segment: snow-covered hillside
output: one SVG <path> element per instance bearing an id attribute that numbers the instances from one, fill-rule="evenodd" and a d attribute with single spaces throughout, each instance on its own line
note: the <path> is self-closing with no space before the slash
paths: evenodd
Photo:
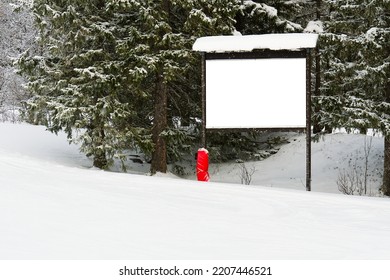
<path id="1" fill-rule="evenodd" d="M 367 193 L 374 195 L 378 195 L 378 190 L 381 184 L 381 178 L 383 170 L 383 164 L 384 142 L 382 137 L 372 136 L 367 136 L 359 134 L 348 134 L 340 132 L 330 135 L 326 135 L 317 141 L 312 143 L 312 191 L 336 193 L 340 193 L 337 184 L 339 174 L 345 172 L 350 173 L 354 168 L 363 177 L 366 161 L 366 155 L 364 149 L 365 145 L 368 149 L 367 158 Z M 306 162 L 306 142 L 304 134 L 293 134 L 289 133 L 284 136 L 290 143 L 282 146 L 276 154 L 262 161 L 245 163 L 247 170 L 254 170 L 251 185 L 256 186 L 278 187 L 301 190 L 305 190 Z M 229 164 L 215 164 L 210 167 L 211 177 L 214 181 L 240 183 L 240 163 L 231 163 Z"/>
<path id="2" fill-rule="evenodd" d="M 390 200 L 386 198 L 347 196 L 337 194 L 305 191 L 272 187 L 251 186 L 218 182 L 205 183 L 175 178 L 106 172 L 90 168 L 90 161 L 78 153 L 77 147 L 68 145 L 64 135 L 54 136 L 41 127 L 22 124 L 0 124 L 0 259 L 390 259 Z M 300 148 L 301 140 L 299 134 L 296 140 L 285 146 L 276 154 L 263 162 L 255 183 L 260 183 L 266 176 L 267 171 L 280 174 L 280 179 L 298 176 L 293 173 L 305 151 Z M 323 168 L 355 151 L 342 148 L 332 149 L 341 141 L 348 141 L 351 148 L 356 138 L 335 135 L 324 143 L 319 142 L 323 150 L 314 153 L 312 162 L 324 160 Z M 236 180 L 237 175 L 226 166 L 220 166 L 213 171 L 215 180 L 222 174 L 228 182 Z M 313 186 L 325 186 L 327 171 L 321 174 L 314 175 Z M 291 160 L 282 166 L 275 162 L 286 153 Z"/>

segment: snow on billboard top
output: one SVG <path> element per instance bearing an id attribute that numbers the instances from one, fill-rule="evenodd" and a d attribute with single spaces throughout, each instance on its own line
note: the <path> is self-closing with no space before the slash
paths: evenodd
<path id="1" fill-rule="evenodd" d="M 236 36 L 232 35 L 230 36 L 211 36 L 198 38 L 193 45 L 193 51 L 205 52 L 209 53 L 212 52 L 216 53 L 237 52 L 250 52 L 256 49 L 283 50 L 297 50 L 309 48 L 315 48 L 319 34 L 307 33 L 285 33 L 283 34 L 272 34 L 252 35 Z"/>

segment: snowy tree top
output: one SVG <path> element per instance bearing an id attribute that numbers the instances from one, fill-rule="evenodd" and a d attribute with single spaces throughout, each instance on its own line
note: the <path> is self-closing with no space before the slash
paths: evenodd
<path id="1" fill-rule="evenodd" d="M 219 53 L 228 52 L 249 52 L 258 49 L 283 50 L 296 50 L 315 47 L 318 39 L 318 34 L 300 33 L 285 33 L 283 34 L 265 34 L 259 35 L 229 36 L 216 36 L 202 37 L 197 39 L 193 46 L 193 51 L 208 52 L 215 52 Z"/>

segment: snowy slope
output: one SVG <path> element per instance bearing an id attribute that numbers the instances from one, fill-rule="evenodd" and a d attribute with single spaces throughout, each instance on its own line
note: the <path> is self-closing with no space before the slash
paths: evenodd
<path id="1" fill-rule="evenodd" d="M 264 187 L 253 187 L 223 183 L 203 183 L 187 180 L 105 172 L 89 168 L 89 161 L 79 154 L 76 147 L 68 145 L 63 135 L 55 136 L 37 126 L 0 124 L 0 259 L 319 259 L 390 259 L 390 200 L 386 198 L 360 197 Z"/>
<path id="2" fill-rule="evenodd" d="M 317 142 L 312 142 L 312 191 L 321 192 L 340 193 L 336 183 L 339 173 L 345 171 L 349 172 L 355 165 L 359 172 L 362 172 L 365 165 L 365 160 L 364 145 L 371 140 L 371 148 L 368 158 L 368 191 L 374 195 L 377 194 L 381 183 L 381 178 L 383 170 L 383 162 L 384 144 L 383 137 L 375 136 L 368 136 L 357 134 L 346 134 L 341 132 L 325 136 Z M 288 134 L 290 143 L 286 145 L 281 146 L 279 152 L 263 161 L 251 162 L 245 164 L 248 170 L 255 169 L 251 184 L 253 186 L 259 186 L 278 187 L 301 190 L 305 190 L 306 162 L 306 142 L 304 134 Z M 225 182 L 240 183 L 240 171 L 239 164 L 235 163 L 228 164 L 217 164 L 211 165 L 210 170 L 212 181 Z"/>

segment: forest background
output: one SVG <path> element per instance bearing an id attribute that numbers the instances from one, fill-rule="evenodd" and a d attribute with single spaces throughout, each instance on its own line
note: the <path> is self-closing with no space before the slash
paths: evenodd
<path id="1" fill-rule="evenodd" d="M 200 88 L 200 55 L 190 50 L 197 37 L 213 35 L 240 35 L 278 33 L 311 32 L 320 34 L 319 44 L 313 53 L 313 83 L 312 110 L 313 134 L 317 136 L 339 128 L 366 133 L 370 128 L 382 135 L 385 143 L 382 193 L 390 195 L 390 9 L 390 1 L 386 0 L 309 0 L 271 1 L 219 0 L 206 1 L 178 0 L 145 1 L 117 0 L 102 1 L 98 0 L 77 1 L 55 0 L 16 1 L 0 0 L 0 121 L 25 121 L 46 126 L 52 132 L 66 131 L 70 142 L 80 143 L 81 151 L 92 158 L 94 166 L 106 170 L 114 159 L 126 160 L 128 149 L 135 149 L 143 153 L 151 162 L 151 173 L 167 171 L 167 163 L 175 162 L 199 148 L 201 115 Z M 208 135 L 210 152 L 214 161 L 242 158 L 244 150 L 247 160 L 258 150 L 257 133 L 213 133 Z"/>

